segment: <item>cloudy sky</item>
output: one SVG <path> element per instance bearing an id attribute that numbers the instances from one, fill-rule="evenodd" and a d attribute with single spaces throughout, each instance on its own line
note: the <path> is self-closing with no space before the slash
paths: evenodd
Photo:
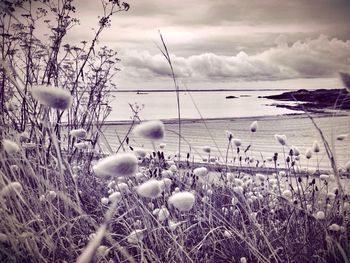
<path id="1" fill-rule="evenodd" d="M 112 27 L 104 31 L 100 39 L 100 44 L 109 46 L 119 51 L 122 71 L 115 80 L 119 89 L 146 88 L 172 88 L 172 83 L 169 77 L 169 67 L 159 51 L 156 44 L 161 44 L 157 30 L 161 31 L 168 46 L 180 85 L 185 85 L 189 88 L 271 88 L 334 87 L 339 86 L 337 71 L 350 71 L 350 0 L 344 0 L 225 0 L 196 0 L 178 1 L 156 0 L 129 0 L 130 10 L 116 15 L 112 18 Z M 91 28 L 97 28 L 98 15 L 102 13 L 101 3 L 97 0 L 76 0 L 76 4 L 81 25 L 74 28 L 67 36 L 70 41 L 92 40 L 93 32 Z"/>

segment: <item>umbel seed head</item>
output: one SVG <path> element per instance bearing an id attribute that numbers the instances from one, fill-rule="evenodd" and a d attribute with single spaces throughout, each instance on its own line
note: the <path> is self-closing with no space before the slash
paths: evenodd
<path id="1" fill-rule="evenodd" d="M 64 110 L 69 109 L 72 103 L 72 97 L 69 91 L 61 88 L 51 86 L 51 85 L 46 86 L 42 85 L 37 85 L 39 86 L 33 86 L 31 89 L 31 93 L 33 98 L 37 100 L 40 104 L 51 107 L 52 108 L 60 110 Z"/>

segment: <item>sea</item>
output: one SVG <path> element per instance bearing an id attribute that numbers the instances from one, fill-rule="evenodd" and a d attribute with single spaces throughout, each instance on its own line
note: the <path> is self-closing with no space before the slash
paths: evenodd
<path id="1" fill-rule="evenodd" d="M 331 166 L 320 135 L 309 118 L 301 112 L 275 106 L 279 102 L 261 97 L 278 94 L 288 90 L 231 90 L 229 91 L 183 91 L 179 93 L 181 120 L 181 145 L 180 152 L 181 158 L 186 158 L 188 154 L 196 161 L 200 161 L 209 157 L 201 148 L 208 145 L 211 149 L 210 157 L 215 158 L 220 162 L 225 161 L 228 142 L 226 131 L 232 132 L 234 138 L 241 138 L 240 156 L 254 159 L 253 166 L 259 161 L 260 166 L 265 159 L 267 165 L 274 165 L 266 160 L 278 153 L 278 162 L 281 167 L 285 164 L 284 158 L 288 153 L 291 146 L 297 146 L 302 154 L 317 140 L 321 149 L 319 153 L 314 153 L 309 161 L 303 156 L 299 164 L 302 168 L 313 169 L 330 170 Z M 150 152 L 158 150 L 160 144 L 166 144 L 165 151 L 166 157 L 170 159 L 175 157 L 179 150 L 178 137 L 179 126 L 176 122 L 178 116 L 176 92 L 147 92 L 117 92 L 111 104 L 112 110 L 107 123 L 102 129 L 106 139 L 100 142 L 101 151 L 106 152 L 109 148 L 116 151 L 124 137 L 129 136 L 129 144 L 132 148 L 141 147 Z M 344 168 L 345 163 L 350 160 L 350 137 L 342 141 L 336 140 L 337 135 L 350 133 L 350 114 L 346 112 L 337 112 L 333 114 L 323 114 L 313 115 L 324 136 L 332 149 L 339 168 Z M 164 139 L 153 144 L 135 136 L 131 131 L 128 135 L 132 113 L 130 105 L 135 109 L 136 103 L 139 107 L 140 111 L 138 115 L 141 120 L 161 120 L 165 121 L 166 134 Z M 236 147 L 231 147 L 228 153 L 228 163 L 237 163 L 238 157 Z M 287 146 L 283 147 L 275 139 L 274 134 L 287 135 Z M 253 134 L 248 127 L 254 120 L 258 120 L 258 130 Z M 249 149 L 244 155 L 243 151 L 250 145 Z M 130 150 L 126 144 L 124 150 Z M 297 102 L 286 102 L 292 105 Z M 226 98 L 231 95 L 234 98 Z"/>

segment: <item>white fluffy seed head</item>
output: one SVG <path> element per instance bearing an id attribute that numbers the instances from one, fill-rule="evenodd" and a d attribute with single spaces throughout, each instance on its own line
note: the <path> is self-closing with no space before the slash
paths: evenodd
<path id="1" fill-rule="evenodd" d="M 114 192 L 110 194 L 108 198 L 110 202 L 118 202 L 120 201 L 122 197 L 121 193 L 117 191 L 118 192 Z"/>
<path id="2" fill-rule="evenodd" d="M 69 132 L 69 134 L 73 137 L 80 139 L 82 139 L 86 138 L 87 134 L 86 130 L 82 128 L 78 129 L 74 129 Z"/>
<path id="3" fill-rule="evenodd" d="M 141 148 L 135 148 L 134 151 L 135 155 L 142 158 L 146 157 L 147 153 L 145 149 Z"/>
<path id="4" fill-rule="evenodd" d="M 287 137 L 285 135 L 275 134 L 275 138 L 280 144 L 284 146 L 285 144 L 286 146 L 287 141 Z"/>
<path id="5" fill-rule="evenodd" d="M 313 143 L 313 147 L 312 148 L 313 152 L 317 153 L 320 152 L 320 148 L 319 144 L 317 140 L 316 139 Z"/>
<path id="6" fill-rule="evenodd" d="M 41 104 L 55 109 L 64 110 L 68 109 L 71 106 L 72 102 L 72 97 L 69 91 L 64 89 L 51 86 L 33 86 L 31 89 L 31 93 L 33 98 L 37 100 Z"/>
<path id="7" fill-rule="evenodd" d="M 282 192 L 282 196 L 283 196 L 288 199 L 291 199 L 292 197 L 292 192 L 289 190 L 285 190 Z"/>
<path id="8" fill-rule="evenodd" d="M 138 161 L 135 155 L 130 153 L 124 153 L 122 154 L 112 155 L 108 157 L 102 159 L 98 161 L 98 162 L 95 166 L 94 164 L 93 170 L 96 175 L 100 177 L 113 176 L 115 177 L 120 176 L 133 176 L 137 171 L 138 165 Z"/>
<path id="9" fill-rule="evenodd" d="M 202 148 L 203 152 L 210 153 L 211 151 L 211 147 L 209 146 L 203 146 Z"/>
<path id="10" fill-rule="evenodd" d="M 253 124 L 250 125 L 250 131 L 252 132 L 256 132 L 258 128 L 258 123 L 259 122 L 255 121 L 251 123 Z"/>
<path id="11" fill-rule="evenodd" d="M 137 188 L 137 192 L 140 196 L 148 198 L 154 198 L 159 197 L 162 191 L 161 187 L 160 186 L 160 182 L 154 179 L 152 179 L 150 180 L 145 182 L 139 186 Z"/>
<path id="12" fill-rule="evenodd" d="M 83 149 L 87 149 L 89 146 L 90 145 L 89 142 L 78 142 L 80 143 L 75 143 L 74 145 L 77 149 L 81 150 Z"/>
<path id="13" fill-rule="evenodd" d="M 179 192 L 174 194 L 168 199 L 168 203 L 172 205 L 181 211 L 187 211 L 191 210 L 194 204 L 195 200 L 195 196 L 194 194 L 190 192 L 185 191 L 183 192 Z"/>
<path id="14" fill-rule="evenodd" d="M 143 230 L 138 229 L 133 231 L 132 231 L 127 238 L 127 241 L 131 244 L 136 244 L 142 241 L 144 237 Z"/>
<path id="15" fill-rule="evenodd" d="M 133 131 L 135 135 L 139 136 L 145 139 L 156 140 L 158 140 L 163 139 L 163 138 L 165 134 L 165 130 L 163 122 L 159 121 L 149 121 L 142 123 L 135 127 L 134 131 Z"/>
<path id="16" fill-rule="evenodd" d="M 338 232 L 340 230 L 340 226 L 339 225 L 334 223 L 334 224 L 331 225 L 327 228 L 331 231 Z"/>
<path id="17" fill-rule="evenodd" d="M 101 203 L 104 205 L 108 205 L 109 203 L 109 198 L 105 197 L 102 197 L 101 199 Z"/>
<path id="18" fill-rule="evenodd" d="M 6 139 L 5 138 L 2 142 L 3 148 L 6 153 L 11 155 L 17 153 L 20 149 L 18 145 L 14 142 L 10 140 Z"/>
<path id="19" fill-rule="evenodd" d="M 312 152 L 311 148 L 308 148 L 305 153 L 306 158 L 309 159 L 312 157 Z"/>
<path id="20" fill-rule="evenodd" d="M 325 213 L 323 211 L 319 211 L 315 214 L 315 218 L 319 220 L 323 220 L 325 217 Z"/>
<path id="21" fill-rule="evenodd" d="M 207 175 L 208 173 L 208 171 L 206 167 L 197 167 L 199 168 L 195 168 L 193 171 L 193 174 L 199 177 L 203 177 Z"/>
<path id="22" fill-rule="evenodd" d="M 5 186 L 1 191 L 1 195 L 4 196 L 11 194 L 19 194 L 21 193 L 23 189 L 22 185 L 19 182 L 15 181 L 17 182 L 12 182 Z"/>
<path id="23" fill-rule="evenodd" d="M 234 138 L 233 140 L 233 144 L 234 143 L 236 147 L 240 147 L 241 145 L 242 144 L 240 139 L 236 138 Z"/>
<path id="24" fill-rule="evenodd" d="M 163 221 L 167 219 L 170 215 L 170 214 L 167 208 L 165 207 L 160 208 L 157 212 L 157 217 L 159 221 Z"/>
<path id="25" fill-rule="evenodd" d="M 300 151 L 296 146 L 292 146 L 291 149 L 293 153 L 294 156 L 299 156 L 300 155 Z"/>

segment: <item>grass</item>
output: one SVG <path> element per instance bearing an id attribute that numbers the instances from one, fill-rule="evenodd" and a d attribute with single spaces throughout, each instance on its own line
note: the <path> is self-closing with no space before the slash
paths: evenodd
<path id="1" fill-rule="evenodd" d="M 99 154 L 101 142 L 109 143 L 101 130 L 108 115 L 109 83 L 116 62 L 114 53 L 106 48 L 95 53 L 95 43 L 103 28 L 108 25 L 110 16 L 117 11 L 126 11 L 129 6 L 119 6 L 119 2 L 110 2 L 104 9 L 104 15 L 100 21 L 100 29 L 89 47 L 61 47 L 62 36 L 55 32 L 50 53 L 35 40 L 21 52 L 39 49 L 43 50 L 42 58 L 34 57 L 24 63 L 24 72 L 19 72 L 23 67 L 9 52 L 3 58 L 1 76 L 3 80 L 2 99 L 0 167 L 0 262 L 237 262 L 348 262 L 350 250 L 349 244 L 349 222 L 350 200 L 341 187 L 334 151 L 326 139 L 322 138 L 334 170 L 332 174 L 322 179 L 299 173 L 300 160 L 305 161 L 305 156 L 296 154 L 283 144 L 272 162 L 284 164 L 283 171 L 276 166 L 272 173 L 254 169 L 251 156 L 256 138 L 244 150 L 234 144 L 232 136 L 227 137 L 227 149 L 216 149 L 227 154 L 220 159 L 225 160 L 220 171 L 215 170 L 215 160 L 210 157 L 211 148 L 206 147 L 205 151 L 171 159 L 166 158 L 168 150 L 153 143 L 154 150 L 139 158 L 137 172 L 130 176 L 124 176 L 131 169 L 128 159 L 119 164 L 117 169 L 111 164 L 102 177 L 92 171 L 94 166 L 103 156 Z M 44 84 L 50 84 L 70 91 L 72 102 L 71 107 L 63 111 L 43 105 L 31 97 L 31 87 Z M 138 116 L 139 108 L 131 104 L 132 123 L 124 138 L 119 138 L 120 145 L 116 148 L 108 147 L 109 153 L 134 152 L 134 147 L 128 136 L 140 121 Z M 181 133 L 181 109 L 177 94 L 178 106 L 178 131 L 169 131 L 165 124 L 165 131 L 174 133 L 178 136 L 180 153 L 182 143 L 191 144 Z M 195 196 L 194 202 L 181 209 L 181 202 L 192 202 L 192 198 L 181 197 L 175 208 L 168 201 L 172 195 L 187 191 L 186 196 Z M 162 126 L 149 125 L 144 133 L 152 137 L 162 136 Z M 147 194 L 142 197 L 137 190 L 140 185 L 150 180 L 158 180 L 160 185 L 153 183 L 147 186 Z M 162 37 L 165 56 L 169 63 L 176 90 L 179 89 L 166 45 Z M 231 152 L 237 167 L 246 166 L 245 170 L 234 170 L 226 163 Z M 68 5 L 69 1 L 62 1 L 61 9 L 57 13 L 71 14 L 72 6 Z M 80 138 L 71 135 L 71 129 L 85 129 L 86 134 Z M 194 154 L 207 158 L 207 162 L 198 164 L 193 162 Z M 4 19 L 10 23 L 15 15 L 9 6 Z M 3 41 L 11 51 L 10 41 L 16 41 L 3 34 Z M 22 103 L 17 108 L 5 103 L 5 99 Z M 85 142 L 88 148 L 78 149 L 75 143 Z M 47 64 L 42 69 L 37 63 L 44 57 Z M 332 180 L 336 180 L 337 188 L 332 190 L 329 185 Z M 71 18 L 59 15 L 59 19 L 66 19 L 72 23 Z M 318 131 L 323 135 L 316 122 L 310 117 Z M 29 30 L 27 36 L 34 39 L 33 31 Z M 68 62 L 74 62 L 78 67 L 70 67 Z M 208 137 L 215 143 L 215 138 L 208 132 Z M 68 24 L 58 20 L 60 26 Z M 30 20 L 22 23 L 35 23 Z M 198 166 L 207 166 L 198 170 Z"/>

